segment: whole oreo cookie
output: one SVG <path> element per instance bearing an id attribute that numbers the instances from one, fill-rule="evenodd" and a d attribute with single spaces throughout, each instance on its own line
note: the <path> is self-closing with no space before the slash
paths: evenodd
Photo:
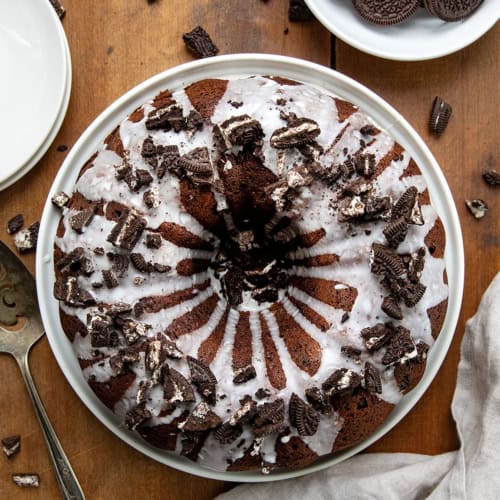
<path id="1" fill-rule="evenodd" d="M 353 0 L 354 7 L 363 18 L 372 23 L 380 25 L 391 25 L 401 23 L 413 15 L 417 10 L 420 4 L 419 0 Z"/>
<path id="2" fill-rule="evenodd" d="M 445 21 L 458 21 L 467 17 L 470 15 L 482 4 L 483 0 L 424 0 L 425 7 L 429 13 L 436 16 Z"/>

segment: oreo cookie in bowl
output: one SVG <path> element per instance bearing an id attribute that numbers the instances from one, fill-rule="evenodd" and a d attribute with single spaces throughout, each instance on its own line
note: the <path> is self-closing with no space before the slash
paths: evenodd
<path id="1" fill-rule="evenodd" d="M 143 83 L 102 114 L 79 141 L 51 190 L 66 202 L 46 206 L 42 222 L 43 242 L 37 269 L 45 279 L 39 290 L 52 346 L 64 372 L 86 404 L 120 437 L 161 462 L 196 474 L 225 479 L 259 481 L 270 473 L 273 479 L 303 474 L 343 459 L 369 444 L 398 421 L 423 392 L 444 357 L 458 314 L 462 275 L 460 234 L 451 198 L 432 157 L 395 112 L 359 84 L 319 66 L 281 56 L 226 56 L 181 66 Z M 444 252 L 449 244 L 459 249 L 452 258 Z"/>
<path id="2" fill-rule="evenodd" d="M 312 12 L 327 29 L 344 41 L 354 47 L 367 53 L 388 59 L 414 61 L 437 58 L 457 51 L 471 44 L 488 31 L 498 20 L 500 13 L 499 3 L 494 0 L 406 0 L 395 1 L 374 0 L 305 0 Z"/>

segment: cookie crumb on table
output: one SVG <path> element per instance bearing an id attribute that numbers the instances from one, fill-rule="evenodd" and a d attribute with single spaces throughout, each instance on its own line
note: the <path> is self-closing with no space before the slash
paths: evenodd
<path id="1" fill-rule="evenodd" d="M 215 56 L 219 51 L 218 47 L 214 44 L 209 35 L 201 26 L 198 26 L 191 31 L 183 34 L 183 39 L 185 44 L 189 51 L 191 51 L 195 57 L 200 58 Z"/>

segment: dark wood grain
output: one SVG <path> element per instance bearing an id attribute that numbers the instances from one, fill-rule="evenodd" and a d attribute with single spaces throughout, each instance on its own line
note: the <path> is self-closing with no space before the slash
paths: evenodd
<path id="1" fill-rule="evenodd" d="M 13 248 L 12 240 L 5 232 L 6 220 L 18 213 L 23 213 L 27 224 L 39 219 L 49 188 L 66 154 L 56 151 L 57 146 L 63 144 L 71 147 L 94 118 L 124 92 L 156 73 L 193 59 L 184 46 L 181 34 L 200 24 L 210 33 L 222 54 L 245 52 L 277 53 L 299 57 L 328 65 L 330 60 L 330 34 L 316 22 L 290 24 L 287 19 L 287 2 L 276 0 L 265 3 L 260 0 L 159 0 L 150 5 L 146 0 L 63 0 L 67 13 L 63 23 L 71 50 L 73 69 L 73 84 L 70 104 L 63 126 L 54 143 L 39 164 L 21 180 L 0 194 L 0 238 Z M 77 474 L 88 499 L 209 499 L 228 488 L 231 484 L 194 477 L 163 466 L 145 457 L 114 437 L 82 404 L 64 378 L 44 337 L 34 349 L 30 357 L 34 377 L 55 429 Z M 44 442 L 15 362 L 3 354 L 0 358 L 0 437 L 16 433 L 22 434 L 22 452 L 10 462 L 0 456 L 0 499 L 58 498 L 58 490 L 49 462 Z M 10 477 L 12 472 L 35 471 L 41 475 L 41 490 L 20 489 L 13 484 Z M 34 272 L 34 255 L 21 257 L 30 270 Z M 288 34 L 283 33 L 288 25 Z"/>

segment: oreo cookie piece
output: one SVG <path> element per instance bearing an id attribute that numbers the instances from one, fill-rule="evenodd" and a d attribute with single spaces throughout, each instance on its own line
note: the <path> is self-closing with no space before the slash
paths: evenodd
<path id="1" fill-rule="evenodd" d="M 215 430 L 213 434 L 214 438 L 222 444 L 229 444 L 233 442 L 240 437 L 243 432 L 243 428 L 239 425 L 232 425 L 226 422 L 219 427 Z"/>
<path id="2" fill-rule="evenodd" d="M 384 312 L 389 316 L 395 319 L 399 320 L 403 320 L 403 315 L 400 307 L 395 298 L 390 296 L 384 298 L 381 307 L 382 311 Z"/>
<path id="3" fill-rule="evenodd" d="M 466 200 L 465 202 L 467 207 L 473 216 L 477 219 L 483 218 L 486 214 L 489 208 L 486 202 L 480 199 L 474 199 L 472 200 Z"/>
<path id="4" fill-rule="evenodd" d="M 289 21 L 294 22 L 301 22 L 313 20 L 314 16 L 305 3 L 304 0 L 289 0 L 288 17 Z"/>
<path id="5" fill-rule="evenodd" d="M 321 132 L 320 128 L 317 122 L 308 118 L 299 118 L 292 114 L 285 116 L 288 126 L 277 129 L 272 133 L 270 141 L 272 146 L 278 149 L 284 149 L 302 146 L 313 141 Z"/>
<path id="6" fill-rule="evenodd" d="M 18 214 L 8 220 L 7 225 L 7 232 L 10 236 L 11 235 L 15 233 L 21 229 L 24 223 L 24 218 L 22 214 Z"/>
<path id="7" fill-rule="evenodd" d="M 181 424 L 184 431 L 193 432 L 203 432 L 217 427 L 222 424 L 222 421 L 218 415 L 214 413 L 206 403 L 202 402 L 197 406 L 189 416 L 185 423 Z"/>
<path id="8" fill-rule="evenodd" d="M 140 403 L 132 408 L 126 413 L 125 420 L 125 424 L 129 429 L 133 430 L 146 421 L 152 417 L 151 412 L 146 408 L 144 403 Z"/>
<path id="9" fill-rule="evenodd" d="M 447 126 L 452 113 L 452 109 L 451 105 L 446 102 L 442 99 L 436 95 L 433 105 L 429 122 L 429 126 L 430 130 L 440 136 L 443 133 Z"/>
<path id="10" fill-rule="evenodd" d="M 359 374 L 351 369 L 342 368 L 334 371 L 322 384 L 322 389 L 327 397 L 331 399 L 339 395 L 351 394 L 361 383 L 361 378 Z"/>
<path id="11" fill-rule="evenodd" d="M 186 171 L 186 173 L 196 176 L 205 177 L 211 177 L 213 172 L 213 168 L 208 148 L 204 147 L 197 147 L 180 157 L 177 162 L 178 166 Z"/>
<path id="12" fill-rule="evenodd" d="M 51 202 L 58 208 L 62 209 L 63 207 L 67 205 L 70 200 L 70 196 L 65 193 L 65 192 L 61 191 L 59 192 L 58 192 L 51 198 Z"/>
<path id="13" fill-rule="evenodd" d="M 113 228 L 107 238 L 107 241 L 120 248 L 130 251 L 132 250 L 139 239 L 146 225 L 146 220 L 138 213 L 133 208 L 127 212 L 123 213 L 122 215 Z"/>
<path id="14" fill-rule="evenodd" d="M 80 234 L 84 233 L 84 228 L 90 224 L 94 216 L 95 212 L 95 207 L 92 207 L 79 211 L 70 217 L 69 222 L 70 220 L 70 225 L 74 231 Z"/>
<path id="15" fill-rule="evenodd" d="M 12 474 L 12 479 L 14 483 L 18 486 L 23 487 L 33 487 L 38 488 L 40 485 L 40 478 L 38 474 L 34 473 L 20 473 L 16 474 Z"/>
<path id="16" fill-rule="evenodd" d="M 201 26 L 198 26 L 191 31 L 183 34 L 183 39 L 186 46 L 197 58 L 204 58 L 216 55 L 219 51 L 219 50 L 212 41 L 209 35 Z"/>
<path id="17" fill-rule="evenodd" d="M 285 423 L 285 405 L 283 399 L 278 399 L 273 402 L 263 404 L 258 406 L 253 426 L 253 432 L 256 437 L 262 437 L 275 432 L 280 432 L 283 430 Z"/>
<path id="18" fill-rule="evenodd" d="M 293 393 L 290 399 L 289 408 L 289 415 L 291 424 L 297 429 L 300 436 L 310 436 L 315 434 L 318 428 L 320 418 L 316 410 L 311 405 L 307 403 L 294 393 Z"/>
<path id="19" fill-rule="evenodd" d="M 482 4 L 483 0 L 424 0 L 424 5 L 429 13 L 438 17 L 443 20 L 452 22 L 462 20 L 470 15 Z"/>
<path id="20" fill-rule="evenodd" d="M 191 383 L 196 386 L 200 394 L 209 404 L 214 405 L 216 401 L 216 391 L 217 379 L 209 367 L 197 359 L 187 355 L 187 360 L 191 375 Z"/>
<path id="21" fill-rule="evenodd" d="M 219 127 L 225 140 L 226 145 L 229 149 L 233 145 L 244 145 L 249 143 L 253 143 L 261 139 L 264 135 L 261 124 L 256 120 L 252 118 L 248 115 L 244 114 L 239 116 L 234 116 L 224 121 Z"/>
<path id="22" fill-rule="evenodd" d="M 40 224 L 39 222 L 35 222 L 27 228 L 20 231 L 14 236 L 14 243 L 18 251 L 21 253 L 27 252 L 36 249 L 39 228 Z"/>
<path id="23" fill-rule="evenodd" d="M 399 218 L 391 222 L 384 228 L 383 233 L 387 241 L 391 247 L 396 248 L 403 242 L 405 238 L 408 231 L 408 225 L 404 217 L 399 217 Z"/>
<path id="24" fill-rule="evenodd" d="M 20 435 L 14 435 L 6 437 L 1 439 L 2 447 L 3 451 L 8 458 L 10 458 L 17 454 L 20 450 L 21 444 L 21 440 Z"/>
<path id="25" fill-rule="evenodd" d="M 486 183 L 492 186 L 500 186 L 500 175 L 497 171 L 493 170 L 491 170 L 484 173 L 483 174 L 483 178 Z"/>
<path id="26" fill-rule="evenodd" d="M 398 24 L 408 19 L 418 10 L 420 0 L 353 0 L 353 6 L 364 19 L 374 24 L 381 25 L 389 25 Z"/>
<path id="27" fill-rule="evenodd" d="M 164 398 L 170 403 L 174 403 L 178 402 L 185 403 L 193 402 L 196 400 L 194 392 L 191 386 L 185 377 L 181 373 L 171 367 L 168 371 L 168 376 L 165 377 L 163 385 L 164 393 Z"/>

